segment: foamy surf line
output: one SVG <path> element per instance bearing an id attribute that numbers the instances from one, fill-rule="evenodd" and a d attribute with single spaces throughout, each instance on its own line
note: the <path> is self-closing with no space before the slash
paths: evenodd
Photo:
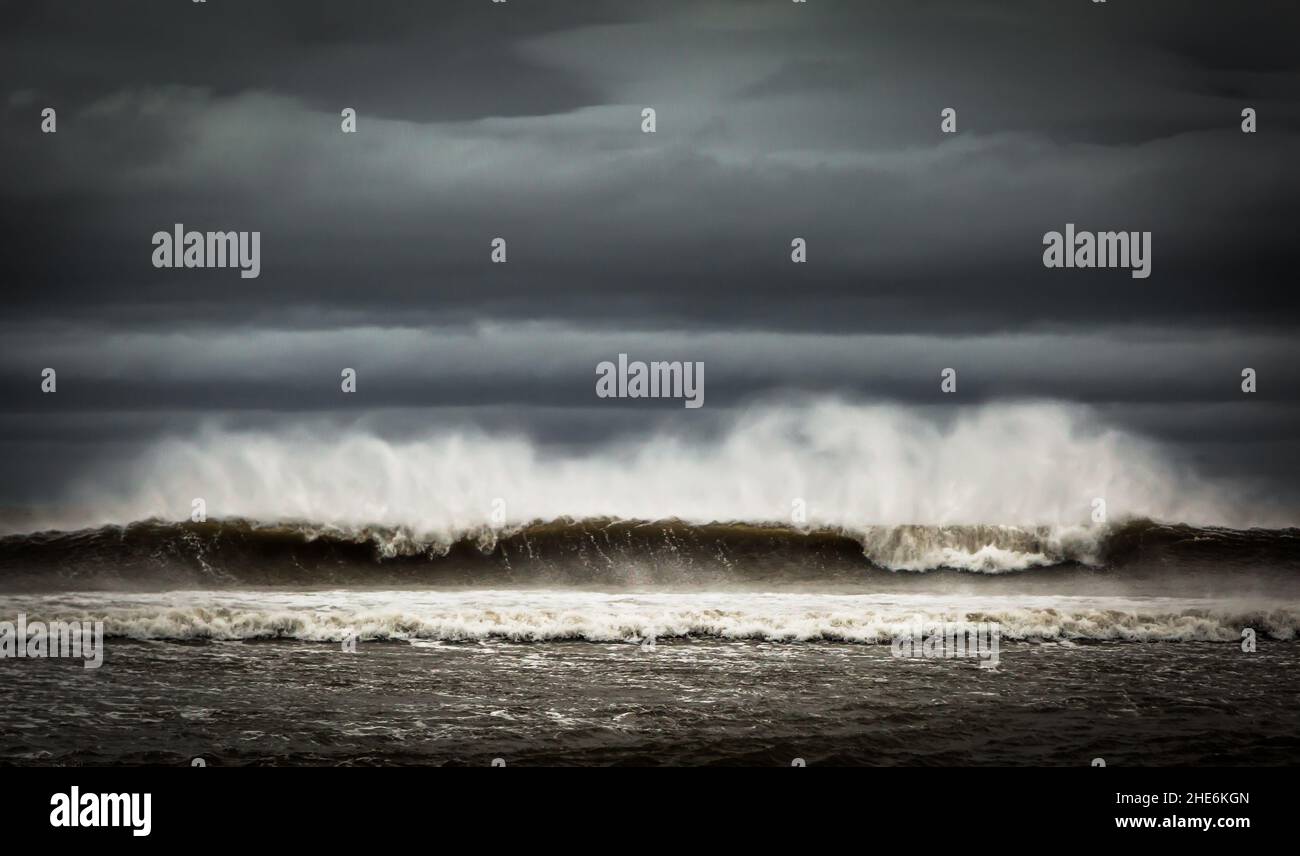
<path id="1" fill-rule="evenodd" d="M 1247 627 L 1268 640 L 1294 641 L 1300 628 L 1300 604 L 1268 605 L 1159 598 L 989 598 L 953 600 L 934 596 L 789 595 L 720 593 L 636 595 L 535 591 L 439 593 L 425 592 L 338 592 L 302 593 L 238 592 L 214 598 L 210 592 L 10 598 L 1 605 L 8 611 L 23 612 L 29 621 L 100 620 L 110 638 L 170 641 L 229 641 L 292 640 L 315 643 L 356 641 L 429 642 L 519 642 L 579 641 L 609 643 L 690 638 L 805 643 L 822 641 L 885 645 L 917 624 L 948 621 L 997 622 L 1004 640 L 1035 642 L 1238 642 Z"/>

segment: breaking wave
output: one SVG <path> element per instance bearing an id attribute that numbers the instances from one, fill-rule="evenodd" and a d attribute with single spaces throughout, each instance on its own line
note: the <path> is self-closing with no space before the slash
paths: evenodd
<path id="1" fill-rule="evenodd" d="M 731 583 L 859 582 L 873 572 L 953 571 L 992 575 L 1065 567 L 1178 575 L 1203 567 L 1225 576 L 1235 568 L 1300 574 L 1300 530 L 1242 530 L 1162 524 L 1147 520 L 1097 527 L 926 526 L 867 527 L 859 530 L 797 529 L 771 524 L 691 524 L 680 521 L 557 520 L 499 531 L 484 528 L 454 540 L 424 539 L 404 528 L 365 527 L 346 529 L 316 524 L 260 524 L 243 520 L 178 523 L 153 520 L 74 532 L 48 532 L 0 537 L 0 586 L 68 589 L 147 585 L 169 588 L 261 585 L 336 586 L 371 585 L 678 585 L 695 587 Z"/>
<path id="2" fill-rule="evenodd" d="M 407 441 L 386 440 L 357 431 L 249 433 L 209 430 L 189 439 L 170 439 L 121 464 L 122 472 L 94 470 L 57 510 L 1 521 L 0 587 L 223 587 L 245 585 L 706 585 L 731 582 L 854 581 L 873 571 L 955 571 L 984 576 L 1069 567 L 1167 570 L 1174 565 L 1299 567 L 1294 521 L 1231 484 L 1203 479 L 1172 463 L 1157 444 L 1101 424 L 1088 409 L 1053 403 L 1004 403 L 937 415 L 919 409 L 822 400 L 794 406 L 757 406 L 712 430 L 561 451 L 519 438 L 450 430 Z"/>

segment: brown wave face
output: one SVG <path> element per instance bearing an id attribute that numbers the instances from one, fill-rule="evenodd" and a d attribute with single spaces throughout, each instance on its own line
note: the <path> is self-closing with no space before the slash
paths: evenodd
<path id="1" fill-rule="evenodd" d="M 1300 579 L 1300 530 L 1233 530 L 1135 521 L 1066 538 L 1049 529 L 984 526 L 865 527 L 861 532 L 793 529 L 776 525 L 666 521 L 567 520 L 536 523 L 502 533 L 474 532 L 450 543 L 419 539 L 405 529 L 366 527 L 345 530 L 302 523 L 260 524 L 239 519 L 198 523 L 151 520 L 74 532 L 44 532 L 0 537 L 0 590 L 17 591 L 155 588 L 457 586 L 494 587 L 530 586 L 627 587 L 795 587 L 902 588 L 939 578 L 994 590 L 1055 592 L 1065 580 L 1122 583 L 1163 578 L 1176 593 L 1195 596 L 1208 580 L 1231 593 L 1244 576 L 1266 578 L 1289 589 Z"/>

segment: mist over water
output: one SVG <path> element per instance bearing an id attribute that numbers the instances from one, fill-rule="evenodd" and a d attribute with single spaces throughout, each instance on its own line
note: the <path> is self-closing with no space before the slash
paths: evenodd
<path id="1" fill-rule="evenodd" d="M 524 437 L 432 429 L 421 439 L 390 440 L 359 432 L 317 432 L 305 427 L 248 434 L 212 427 L 193 437 L 165 439 L 136 460 L 90 472 L 68 495 L 66 509 L 8 531 L 79 528 L 149 519 L 188 520 L 194 498 L 203 498 L 208 516 L 269 522 L 300 521 L 337 527 L 400 526 L 418 537 L 452 541 L 468 532 L 564 518 L 771 522 L 858 531 L 867 526 L 984 524 L 1069 527 L 1090 524 L 1094 500 L 1103 499 L 1108 520 L 1138 517 L 1203 525 L 1281 527 L 1297 521 L 1292 511 L 1247 501 L 1244 486 L 1205 478 L 1176 465 L 1155 442 L 1105 426 L 1087 408 L 1054 403 L 996 404 L 939 417 L 920 409 L 891 405 L 855 405 L 825 398 L 803 407 L 763 405 L 739 413 L 729 429 L 707 440 L 663 433 L 560 455 Z"/>

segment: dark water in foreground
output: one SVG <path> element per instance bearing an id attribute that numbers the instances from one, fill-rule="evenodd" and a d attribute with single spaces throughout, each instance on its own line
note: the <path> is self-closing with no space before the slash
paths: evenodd
<path id="1" fill-rule="evenodd" d="M 1300 764 L 1300 645 L 1263 639 L 1253 654 L 1232 643 L 1190 642 L 1068 644 L 1003 641 L 1000 668 L 981 671 L 972 660 L 895 659 L 888 645 L 688 639 L 660 641 L 649 651 L 635 644 L 574 641 L 362 642 L 349 654 L 339 644 L 295 641 L 113 641 L 103 668 L 88 671 L 74 660 L 0 660 L 0 764 L 186 764 L 199 755 L 209 764 L 426 764 L 589 765 L 791 764 L 940 765 L 1086 765 L 1099 756 L 1109 765 Z"/>
<path id="2" fill-rule="evenodd" d="M 1203 765 L 1300 765 L 1300 530 L 1233 530 L 1136 521 L 1097 527 L 918 526 L 804 531 L 769 525 L 594 520 L 556 521 L 434 544 L 407 530 L 223 521 L 197 524 L 150 521 L 71 532 L 32 532 L 0 537 L 0 654 L 6 623 L 103 622 L 103 667 L 85 670 L 79 660 L 0 658 L 0 764 L 261 764 L 349 764 L 666 765 L 736 764 L 975 765 Z M 896 659 L 890 642 L 924 621 L 997 625 L 1001 642 L 999 667 L 982 671 L 974 659 Z"/>

